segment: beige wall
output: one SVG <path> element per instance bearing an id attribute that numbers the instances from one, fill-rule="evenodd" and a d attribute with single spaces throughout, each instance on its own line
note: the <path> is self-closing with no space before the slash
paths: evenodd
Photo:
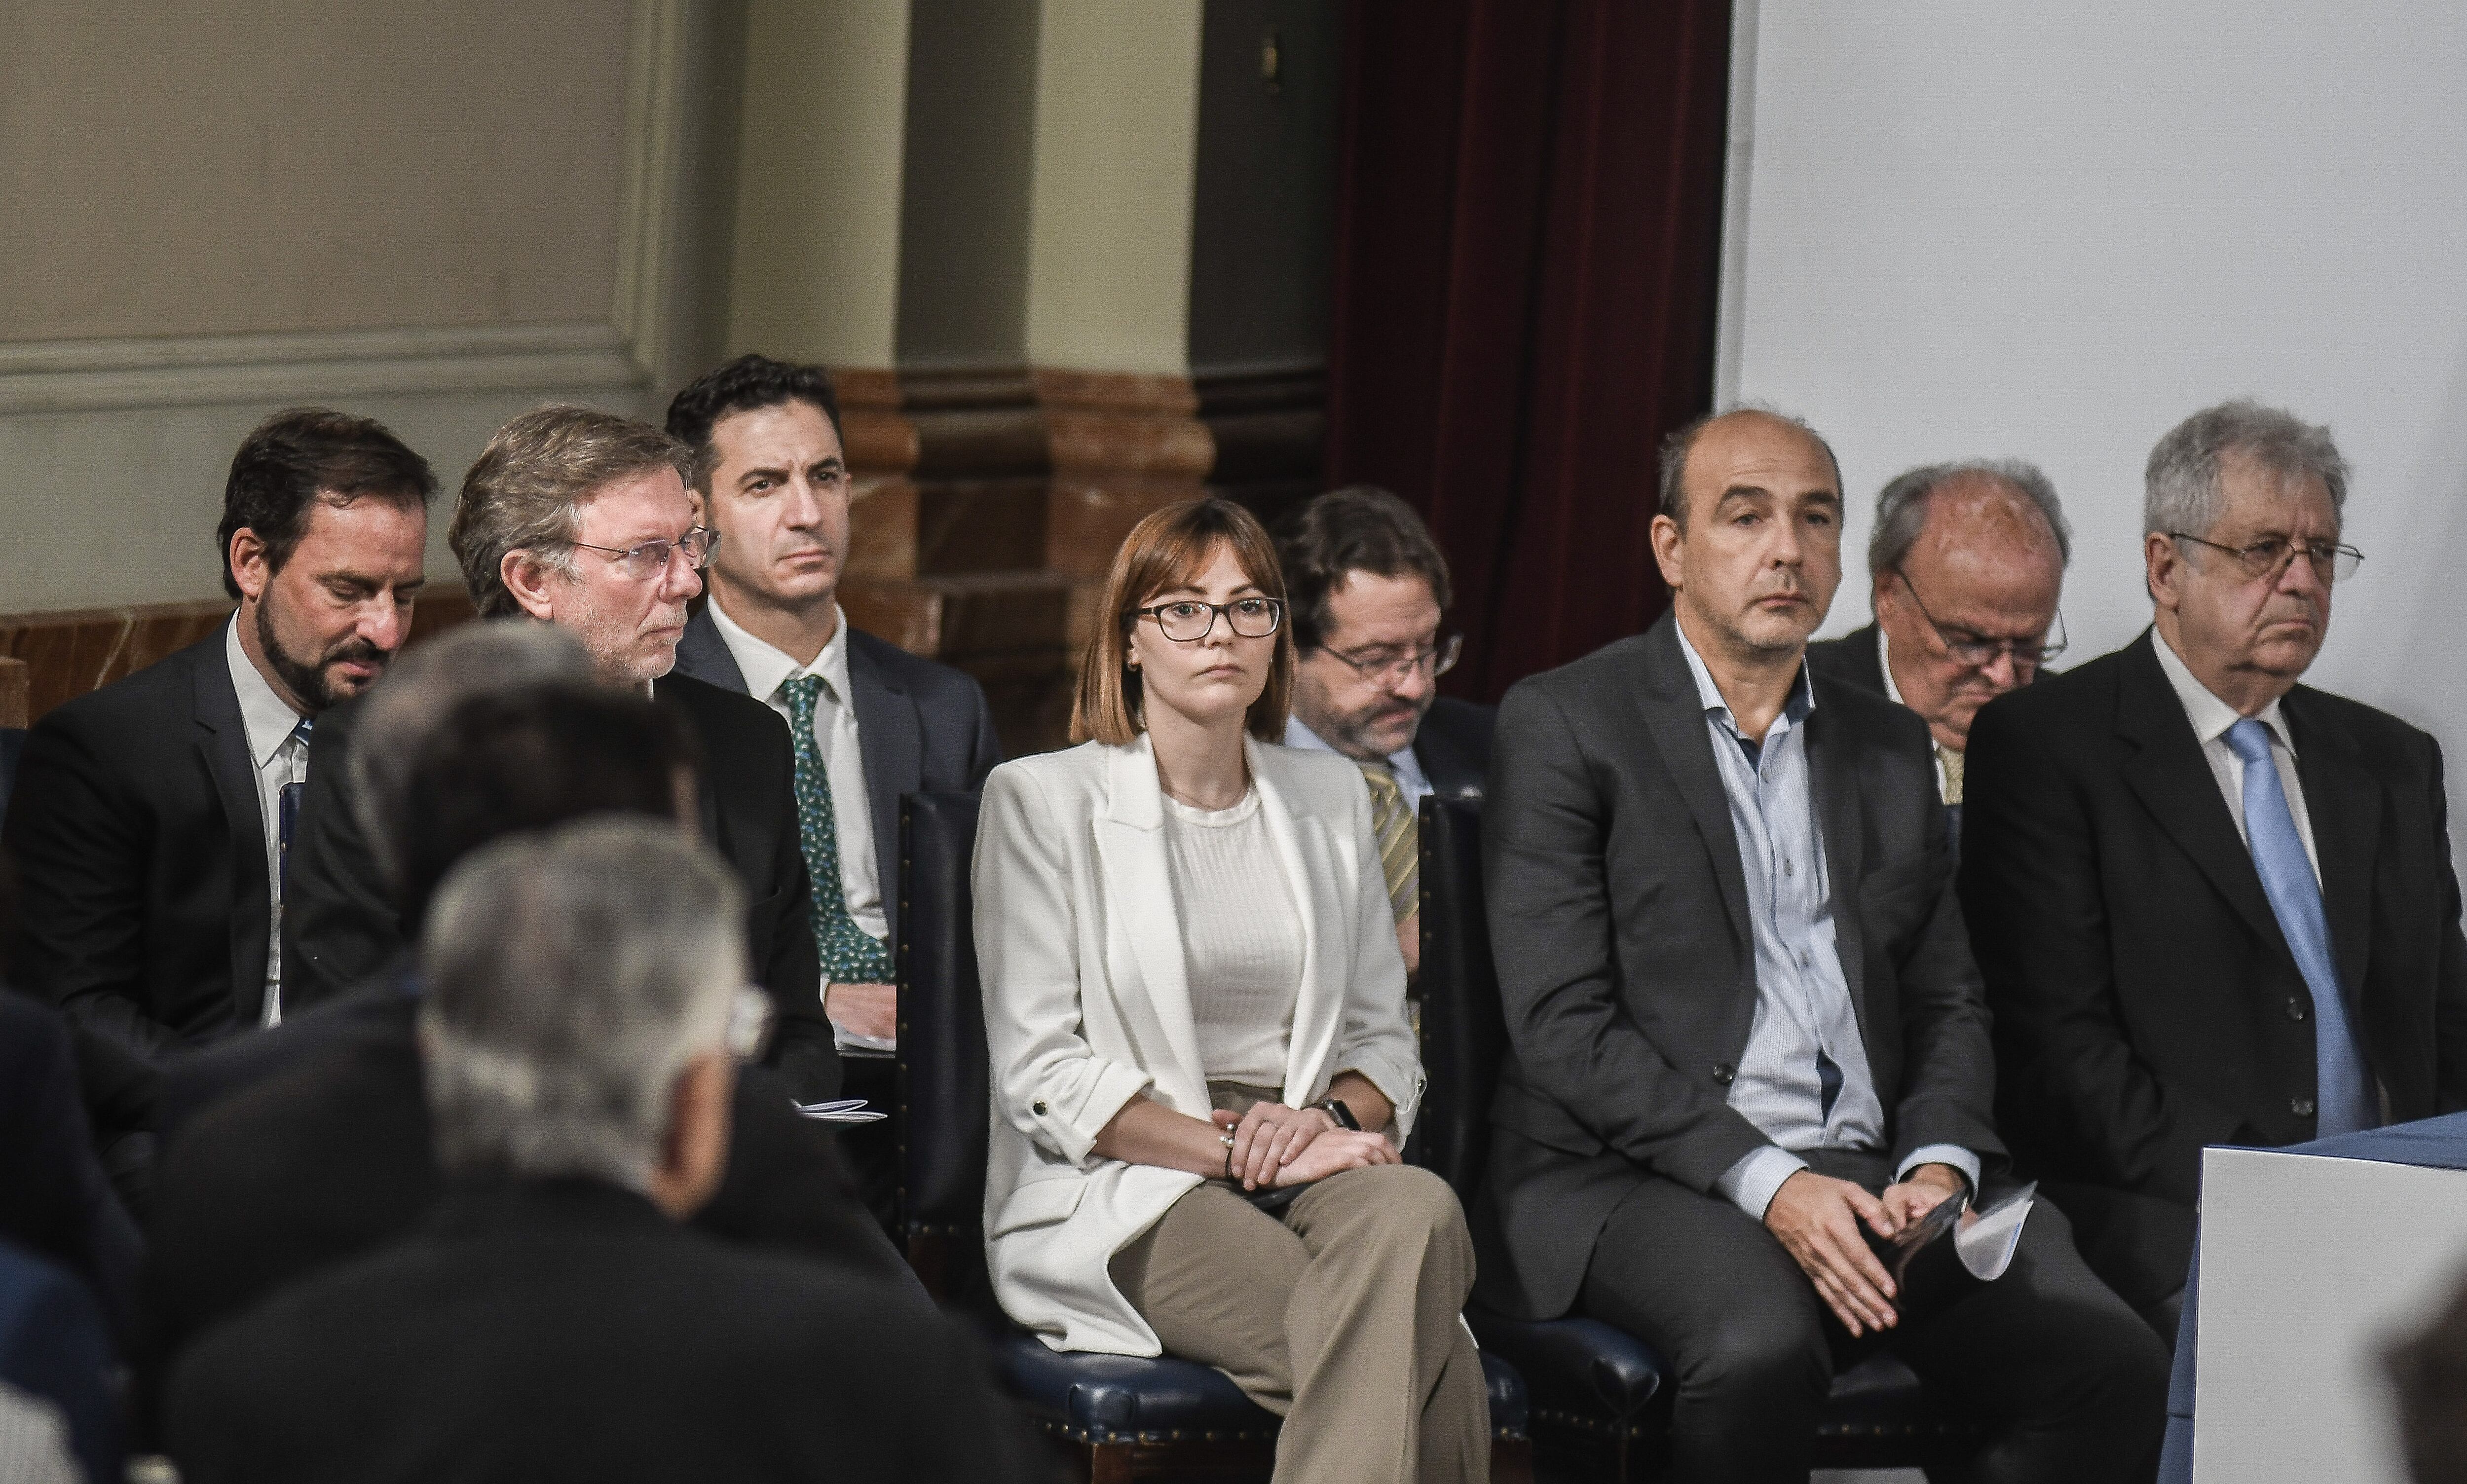
<path id="1" fill-rule="evenodd" d="M 15 0 L 0 15 L 0 341 L 410 326 L 518 325 L 603 320 L 614 292 L 626 83 L 627 16 L 605 0 L 504 5 L 483 0 L 361 6 L 320 0 L 231 0 L 209 6 L 71 5 Z"/>
<path id="2" fill-rule="evenodd" d="M 722 342 L 728 259 L 713 243 L 731 223 L 736 101 L 745 49 L 743 0 L 588 0 L 510 6 L 477 0 L 400 0 L 382 6 L 222 0 L 213 7 L 0 0 L 0 506 L 13 539 L 0 545 L 0 613 L 211 598 L 220 592 L 213 539 L 228 461 L 244 432 L 275 408 L 315 402 L 379 416 L 433 461 L 450 493 L 487 436 L 515 412 L 553 398 L 651 414 L 676 382 L 708 365 Z M 441 506 L 432 527 L 430 578 L 450 579 Z"/>
<path id="3" fill-rule="evenodd" d="M 898 0 L 823 4 L 808 0 L 752 0 L 736 214 L 736 243 L 729 338 L 733 349 L 845 366 L 886 367 L 894 362 L 896 331 L 903 120 L 909 37 L 908 6 Z"/>
<path id="4" fill-rule="evenodd" d="M 1193 180 L 1198 117 L 1201 0 L 1045 0 L 1039 59 L 1027 339 L 1030 360 L 1042 367 L 1177 374 L 1188 370 L 1187 326 Z"/>

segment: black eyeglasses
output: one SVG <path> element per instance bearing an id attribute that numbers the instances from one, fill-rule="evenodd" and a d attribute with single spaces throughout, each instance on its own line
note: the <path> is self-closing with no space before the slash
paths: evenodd
<path id="1" fill-rule="evenodd" d="M 647 580 L 667 571 L 674 552 L 684 552 L 690 569 L 698 572 L 707 567 L 720 539 L 717 532 L 696 526 L 678 539 L 649 541 L 628 549 L 612 549 L 571 540 L 567 546 L 601 552 L 618 560 L 625 575 L 634 580 Z"/>
<path id="2" fill-rule="evenodd" d="M 2352 547 L 2327 542 L 2297 543 L 2282 536 L 2267 536 L 2238 548 L 2173 530 L 2170 537 L 2231 554 L 2248 579 L 2275 578 L 2291 564 L 2295 554 L 2300 551 L 2312 564 L 2317 576 L 2326 582 L 2343 581 L 2355 574 L 2365 555 Z"/>
<path id="3" fill-rule="evenodd" d="M 1962 629 L 1950 630 L 1934 618 L 1904 572 L 1896 566 L 1891 571 L 1953 660 L 1968 667 L 1983 667 L 1994 663 L 2000 655 L 2009 655 L 2016 668 L 2035 670 L 2066 649 L 2067 640 L 2060 610 L 2053 617 L 2053 638 L 2035 644 L 2023 641 L 1990 640 Z"/>
<path id="4" fill-rule="evenodd" d="M 1354 669 L 1365 681 L 1391 690 L 1418 671 L 1434 678 L 1450 670 L 1459 660 L 1462 644 L 1462 635 L 1447 635 L 1429 647 L 1397 654 L 1349 655 L 1327 648 L 1320 651 Z"/>
<path id="5" fill-rule="evenodd" d="M 1220 605 L 1194 600 L 1175 600 L 1129 611 L 1124 619 L 1134 621 L 1141 617 L 1151 618 L 1167 640 L 1187 643 L 1202 641 L 1212 631 L 1218 615 L 1223 615 L 1235 637 L 1265 638 L 1275 634 L 1280 626 L 1285 605 L 1281 599 L 1249 596 Z"/>

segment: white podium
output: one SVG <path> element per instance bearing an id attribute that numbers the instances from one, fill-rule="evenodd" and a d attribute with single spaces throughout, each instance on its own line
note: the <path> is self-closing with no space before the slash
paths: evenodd
<path id="1" fill-rule="evenodd" d="M 2382 1355 L 2392 1338 L 2422 1327 L 2467 1272 L 2467 1169 L 2440 1167 L 2467 1163 L 2467 1118 L 2455 1116 L 2323 1142 L 2343 1154 L 2213 1148 L 2204 1154 L 2192 1477 L 2201 1484 L 2408 1484 Z"/>

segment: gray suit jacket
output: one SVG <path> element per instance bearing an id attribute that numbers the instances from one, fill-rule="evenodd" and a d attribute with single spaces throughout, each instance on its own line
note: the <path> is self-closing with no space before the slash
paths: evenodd
<path id="1" fill-rule="evenodd" d="M 977 790 L 1003 756 L 982 687 L 975 679 L 952 667 L 916 657 L 886 641 L 850 627 L 848 658 L 885 911 L 893 944 L 898 942 L 899 800 L 906 793 Z M 744 695 L 748 685 L 706 607 L 691 617 L 676 652 L 678 672 Z"/>
<path id="2" fill-rule="evenodd" d="M 1487 908 L 1510 1046 L 1491 1113 L 1494 1134 L 1489 1178 L 1476 1209 L 1484 1303 L 1528 1317 L 1555 1317 L 1572 1304 L 1610 1211 L 1641 1180 L 1660 1177 L 1703 1192 L 1767 1137 L 1726 1101 L 1753 1023 L 1757 989 L 1744 871 L 1704 713 L 1671 618 L 1649 631 L 1511 687 L 1500 709 L 1483 830 Z M 1912 713 L 1856 688 L 1820 679 L 1806 734 L 1811 778 L 1832 891 L 1836 942 L 1896 1161 L 1925 1144 L 1957 1143 L 1993 1164 L 2003 1152 L 1990 1123 L 1995 1073 L 1981 990 L 1960 914 L 1924 723 Z"/>

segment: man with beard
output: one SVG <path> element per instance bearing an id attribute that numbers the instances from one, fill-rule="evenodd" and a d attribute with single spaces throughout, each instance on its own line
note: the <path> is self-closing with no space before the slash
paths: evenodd
<path id="1" fill-rule="evenodd" d="M 1338 753 L 1358 764 L 1371 792 L 1374 830 L 1408 971 L 1418 971 L 1418 810 L 1425 797 L 1480 799 L 1490 759 L 1495 708 L 1437 695 L 1437 680 L 1455 663 L 1462 640 L 1440 629 L 1452 595 L 1446 562 L 1420 518 L 1397 496 L 1373 486 L 1352 486 L 1319 495 L 1279 524 L 1279 546 L 1291 601 L 1299 659 L 1285 745 Z"/>
<path id="2" fill-rule="evenodd" d="M 245 438 L 230 469 L 217 542 L 237 613 L 211 638 L 47 714 L 28 736 L 4 839 L 22 879 L 21 933 L 11 961 L 18 986 L 59 1006 L 72 1023 L 97 1131 L 116 1183 L 141 1207 L 160 1064 L 178 1049 L 282 1019 L 280 923 L 286 894 L 286 863 L 316 716 L 373 683 L 407 638 L 437 482 L 427 463 L 375 421 L 327 410 L 296 409 L 271 416 Z"/>
<path id="3" fill-rule="evenodd" d="M 697 806 L 703 834 L 736 868 L 749 891 L 749 963 L 780 1013 L 770 1062 L 806 1103 L 837 1096 L 843 1077 L 820 1001 L 808 876 L 801 851 L 788 730 L 761 704 L 672 671 L 689 609 L 717 538 L 697 521 L 686 483 L 694 466 L 690 452 L 650 424 L 586 408 L 553 404 L 517 416 L 492 438 L 465 476 L 448 535 L 480 616 L 551 622 L 579 639 L 603 681 L 647 693 L 693 731 L 709 766 Z M 348 757 L 359 707 L 341 709 L 317 737 L 318 782 L 304 801 L 285 994 L 304 1005 L 363 985 L 406 952 L 405 932 L 352 803 L 350 774 L 329 762 Z"/>
<path id="4" fill-rule="evenodd" d="M 813 923 L 822 978 L 815 993 L 847 1068 L 847 1092 L 886 1108 L 893 1100 L 896 1016 L 893 963 L 897 923 L 898 799 L 904 793 L 976 790 L 1002 756 L 983 690 L 973 678 L 850 628 L 836 599 L 849 550 L 851 478 L 840 434 L 837 399 L 826 370 L 747 354 L 707 373 L 678 393 L 668 412 L 668 433 L 694 453 L 692 496 L 699 519 L 719 537 L 709 573 L 711 599 L 688 624 L 675 652 L 678 672 L 761 702 L 787 723 L 795 751 L 797 834 L 815 890 Z M 842 1141 L 878 1216 L 891 1225 L 898 1177 L 891 1124 L 849 1129 Z"/>

